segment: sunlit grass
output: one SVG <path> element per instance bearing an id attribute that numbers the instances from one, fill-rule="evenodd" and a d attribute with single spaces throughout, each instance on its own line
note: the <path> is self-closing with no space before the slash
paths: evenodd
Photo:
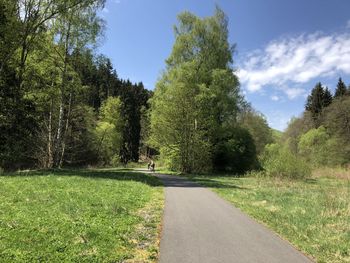
<path id="1" fill-rule="evenodd" d="M 288 240 L 302 251 L 311 256 L 319 262 L 350 262 L 350 184 L 348 180 L 324 178 L 317 178 L 298 181 L 280 180 L 268 178 L 249 177 L 245 178 L 223 177 L 210 176 L 204 177 L 200 176 L 192 179 L 211 188 L 225 199 L 233 203 L 234 205 L 275 231 L 284 238 Z"/>
<path id="2" fill-rule="evenodd" d="M 147 175 L 110 170 L 106 171 L 90 170 L 68 170 L 56 172 L 32 172 L 26 175 L 14 174 L 10 176 L 0 176 L 0 262 L 118 262 L 122 261 L 133 262 L 152 262 L 156 260 L 158 255 L 158 234 L 163 206 L 163 192 L 159 179 Z"/>

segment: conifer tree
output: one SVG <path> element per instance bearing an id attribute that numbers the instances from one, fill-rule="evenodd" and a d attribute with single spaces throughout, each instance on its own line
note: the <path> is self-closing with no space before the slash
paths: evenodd
<path id="1" fill-rule="evenodd" d="M 334 97 L 337 98 L 341 97 L 345 95 L 346 95 L 347 91 L 347 88 L 345 84 L 342 80 L 343 79 L 339 78 L 337 86 L 335 92 Z"/>
<path id="2" fill-rule="evenodd" d="M 333 99 L 333 97 L 329 89 L 328 88 L 327 86 L 324 90 L 323 99 L 323 108 L 327 107 L 332 103 Z"/>
<path id="3" fill-rule="evenodd" d="M 323 109 L 328 106 L 332 103 L 332 95 L 329 90 L 328 88 L 323 88 L 322 84 L 320 82 L 316 84 L 316 85 L 311 92 L 312 93 L 308 96 L 307 101 L 305 107 L 306 111 L 310 112 L 314 122 L 315 127 L 317 128 L 320 124 L 319 122 Z"/>

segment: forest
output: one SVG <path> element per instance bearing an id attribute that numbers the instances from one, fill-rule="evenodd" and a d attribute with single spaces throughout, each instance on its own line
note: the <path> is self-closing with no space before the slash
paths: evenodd
<path id="1" fill-rule="evenodd" d="M 307 98 L 303 114 L 297 118 L 293 118 L 277 144 L 270 145 L 266 148 L 265 157 L 266 170 L 274 174 L 278 173 L 287 176 L 301 177 L 309 175 L 312 169 L 323 167 L 348 167 L 350 160 L 350 112 L 349 108 L 350 104 L 350 85 L 348 88 L 340 77 L 333 95 L 327 87 L 323 86 L 320 82 L 316 84 Z M 290 163 L 289 167 L 285 165 L 288 160 L 293 160 L 294 163 Z"/>
<path id="2" fill-rule="evenodd" d="M 218 6 L 212 17 L 200 18 L 189 12 L 178 14 L 178 24 L 174 27 L 175 41 L 164 70 L 153 91 L 145 89 L 142 83 L 135 83 L 119 78 L 109 58 L 95 52 L 104 30 L 104 20 L 97 14 L 106 3 L 102 0 L 24 0 L 20 1 L 0 0 L 0 168 L 6 170 L 14 170 L 30 168 L 48 168 L 102 166 L 112 166 L 153 159 L 163 166 L 184 173 L 228 172 L 241 174 L 251 170 L 263 170 L 266 174 L 293 177 L 305 177 L 312 168 L 322 166 L 344 166 L 350 162 L 350 141 L 350 90 L 340 78 L 334 95 L 319 82 L 308 97 L 303 116 L 292 119 L 283 135 L 269 127 L 265 117 L 254 109 L 244 98 L 236 72 L 233 56 L 236 47 L 228 42 L 228 18 Z"/>
<path id="3" fill-rule="evenodd" d="M 95 53 L 94 48 L 103 32 L 104 22 L 97 15 L 98 10 L 103 7 L 104 1 L 91 0 L 87 1 L 78 0 L 64 1 L 30 0 L 24 1 L 0 0 L 0 7 L 0 131 L 0 168 L 8 170 L 31 168 L 56 168 L 64 166 L 108 165 L 138 161 L 139 155 L 141 128 L 141 115 L 146 111 L 152 92 L 145 89 L 142 83 L 132 83 L 128 80 L 120 79 L 109 58 Z"/>

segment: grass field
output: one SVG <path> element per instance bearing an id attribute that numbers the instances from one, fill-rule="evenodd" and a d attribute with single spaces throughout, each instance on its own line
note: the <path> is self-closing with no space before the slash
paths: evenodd
<path id="1" fill-rule="evenodd" d="M 158 179 L 150 176 L 118 170 L 65 170 L 56 172 L 33 172 L 0 176 L 0 262 L 156 262 L 158 254 L 159 230 L 163 206 L 163 189 Z"/>
<path id="2" fill-rule="evenodd" d="M 289 241 L 302 251 L 314 258 L 318 262 L 350 262 L 350 181 L 345 179 L 327 178 L 322 177 L 300 181 L 289 181 L 266 178 L 251 177 L 243 178 L 208 176 L 200 176 L 191 178 L 204 186 L 211 188 L 222 197 L 270 228 Z"/>

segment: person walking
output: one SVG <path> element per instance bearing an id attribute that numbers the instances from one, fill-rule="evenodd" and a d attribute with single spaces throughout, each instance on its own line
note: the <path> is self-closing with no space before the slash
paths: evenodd
<path id="1" fill-rule="evenodd" d="M 150 163 L 151 169 L 152 170 L 150 171 L 155 172 L 155 164 L 153 160 L 151 160 L 151 165 Z"/>

